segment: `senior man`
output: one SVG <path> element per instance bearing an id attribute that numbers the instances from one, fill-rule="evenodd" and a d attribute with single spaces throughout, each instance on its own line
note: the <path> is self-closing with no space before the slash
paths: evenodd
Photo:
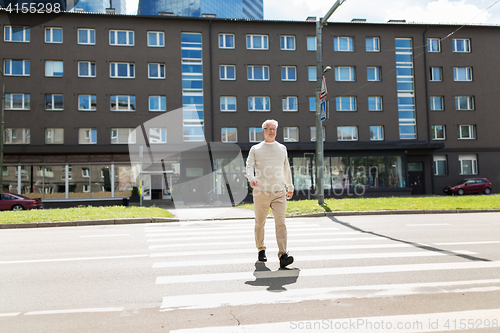
<path id="1" fill-rule="evenodd" d="M 263 132 L 265 140 L 251 147 L 247 160 L 246 169 L 246 176 L 253 190 L 253 197 L 255 212 L 255 240 L 258 251 L 258 260 L 265 262 L 267 258 L 265 253 L 266 247 L 264 243 L 265 223 L 270 207 L 274 216 L 276 237 L 279 250 L 278 255 L 280 262 L 280 267 L 283 268 L 293 263 L 293 257 L 288 255 L 287 250 L 287 232 L 285 222 L 285 216 L 287 200 L 292 198 L 294 189 L 291 176 L 291 172 L 286 147 L 282 144 L 276 141 L 276 136 L 278 125 L 278 121 L 271 119 L 267 119 L 262 125 Z"/>

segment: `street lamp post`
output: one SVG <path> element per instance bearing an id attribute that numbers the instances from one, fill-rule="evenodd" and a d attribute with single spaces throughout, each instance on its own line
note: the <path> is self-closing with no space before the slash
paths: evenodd
<path id="1" fill-rule="evenodd" d="M 1 107 L 1 113 L 0 134 L 0 192 L 3 192 L 3 161 L 4 139 L 4 114 L 5 92 L 5 87 L 4 74 L 2 69 L 0 67 L 0 73 L 2 77 L 2 93 L 0 101 Z"/>
<path id="2" fill-rule="evenodd" d="M 324 205 L 324 187 L 323 180 L 324 158 L 323 154 L 324 150 L 322 125 L 320 105 L 321 82 L 324 73 L 322 61 L 322 29 L 326 24 L 328 19 L 339 6 L 345 2 L 345 0 L 337 0 L 325 16 L 316 21 L 316 58 L 317 72 L 316 95 L 316 174 L 316 185 L 318 205 Z"/>

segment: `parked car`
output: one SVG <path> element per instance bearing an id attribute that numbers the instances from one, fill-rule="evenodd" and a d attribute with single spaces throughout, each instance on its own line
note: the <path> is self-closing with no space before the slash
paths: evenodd
<path id="1" fill-rule="evenodd" d="M 488 179 L 484 178 L 469 178 L 467 179 L 463 179 L 450 186 L 446 186 L 443 190 L 445 194 L 456 194 L 460 195 L 474 193 L 482 193 L 487 194 L 491 193 L 492 183 Z"/>
<path id="2" fill-rule="evenodd" d="M 0 210 L 11 210 L 16 211 L 20 210 L 37 209 L 43 209 L 42 199 L 40 198 L 32 199 L 18 194 L 6 193 L 0 193 Z"/>

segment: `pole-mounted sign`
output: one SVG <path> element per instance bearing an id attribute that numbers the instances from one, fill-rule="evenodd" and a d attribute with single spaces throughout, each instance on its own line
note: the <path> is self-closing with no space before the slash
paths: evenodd
<path id="1" fill-rule="evenodd" d="M 320 99 L 324 99 L 327 95 L 327 90 L 325 77 L 323 75 L 322 77 L 320 93 Z"/>

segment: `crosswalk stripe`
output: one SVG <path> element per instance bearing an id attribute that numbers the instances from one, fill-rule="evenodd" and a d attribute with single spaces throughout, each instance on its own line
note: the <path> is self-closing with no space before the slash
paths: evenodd
<path id="1" fill-rule="evenodd" d="M 419 257 L 444 256 L 448 254 L 441 252 L 425 252 L 422 251 L 418 252 L 407 252 L 385 253 L 367 253 L 355 254 L 333 255 L 307 256 L 300 256 L 300 260 L 304 262 L 318 261 L 337 260 L 367 259 L 384 258 L 396 258 Z M 160 262 L 153 264 L 153 268 L 189 267 L 192 266 L 207 266 L 237 264 L 249 264 L 257 262 L 255 257 L 247 258 L 225 259 L 205 261 L 207 260 L 188 261 Z M 476 254 L 471 251 L 466 254 Z M 464 254 L 462 250 L 460 254 Z"/>
<path id="2" fill-rule="evenodd" d="M 477 310 L 434 313 L 426 313 L 403 315 L 333 319 L 302 321 L 294 320 L 287 322 L 247 325 L 199 328 L 174 330 L 170 331 L 172 333 L 252 333 L 269 332 L 278 333 L 295 331 L 306 332 L 333 332 L 337 333 L 358 332 L 372 333 L 377 332 L 412 333 L 437 332 L 446 332 L 467 329 L 475 329 L 480 330 L 486 328 L 493 328 L 498 329 L 499 325 L 500 309 L 483 309 Z"/>
<path id="3" fill-rule="evenodd" d="M 166 238 L 151 238 L 146 241 L 148 242 L 173 242 L 171 241 L 179 242 L 183 241 L 204 240 L 227 239 L 236 239 L 243 238 L 254 239 L 254 233 L 247 233 L 249 234 L 237 235 L 227 235 L 223 236 L 219 235 L 213 236 L 184 237 Z M 323 232 L 315 232 L 311 233 L 307 232 L 301 232 L 300 235 L 302 237 L 317 236 L 328 236 L 351 235 L 359 235 L 363 233 L 357 232 L 337 232 L 335 231 L 331 232 L 325 231 Z M 294 236 L 294 232 L 288 231 L 289 238 L 293 238 L 290 236 Z"/>
<path id="4" fill-rule="evenodd" d="M 284 293 L 270 292 L 266 290 L 241 292 L 185 295 L 169 296 L 164 297 L 161 307 L 161 311 L 169 311 L 179 309 L 199 309 L 214 308 L 224 306 L 235 306 L 265 304 L 294 303 L 311 300 L 326 300 L 352 298 L 366 298 L 385 297 L 420 294 L 461 293 L 465 292 L 470 289 L 477 291 L 481 290 L 488 291 L 500 290 L 500 279 L 483 280 L 451 281 L 419 283 L 373 285 L 293 289 L 289 289 Z"/>
<path id="5" fill-rule="evenodd" d="M 198 227 L 201 225 L 189 225 L 185 226 L 173 225 L 168 225 L 161 227 L 146 227 L 143 229 L 147 232 L 158 232 L 167 231 L 171 229 L 182 229 L 190 226 L 194 226 Z M 251 227 L 255 226 L 255 222 L 254 221 L 250 222 L 234 222 L 222 224 L 215 226 L 209 226 L 212 228 L 217 227 L 217 228 L 240 227 Z M 314 227 L 321 226 L 316 223 L 296 222 L 292 222 L 286 221 L 286 225 L 291 227 L 306 226 L 316 226 Z M 267 221 L 265 225 L 274 225 L 274 221 Z M 218 222 L 221 223 L 221 221 Z"/>
<path id="6" fill-rule="evenodd" d="M 299 273 L 301 277 L 319 276 L 340 275 L 367 274 L 382 273 L 405 272 L 444 270 L 471 269 L 500 268 L 500 261 L 491 261 L 489 262 L 463 262 L 441 263 L 418 264 L 396 265 L 367 266 L 349 267 L 341 267 L 310 269 L 299 270 L 298 268 L 273 271 L 237 272 L 231 273 L 205 274 L 166 276 L 157 277 L 156 284 L 163 284 L 186 283 L 237 280 L 252 280 L 257 277 L 258 278 L 299 277 Z"/>
<path id="7" fill-rule="evenodd" d="M 414 247 L 410 244 L 370 244 L 364 245 L 343 245 L 321 246 L 298 247 L 294 247 L 293 252 L 306 251 L 318 251 L 341 250 L 364 249 L 391 248 L 403 248 Z M 236 249 L 214 250 L 192 251 L 175 252 L 157 253 L 152 253 L 149 257 L 173 257 L 190 256 L 213 255 L 242 254 L 240 253 L 255 253 L 257 249 L 251 248 L 246 248 L 242 249 Z M 274 247 L 268 247 L 266 251 L 277 251 L 278 249 Z"/>
<path id="8" fill-rule="evenodd" d="M 243 232 L 245 230 L 238 229 L 232 230 L 228 230 L 222 229 L 214 230 L 211 228 L 207 230 L 199 230 L 199 229 L 188 231 L 176 232 L 160 233 L 146 234 L 146 237 L 163 237 L 167 236 L 172 237 L 180 236 L 197 235 L 206 235 L 229 234 L 235 234 Z M 318 227 L 312 228 L 308 227 L 306 231 L 327 231 L 338 230 L 338 228 L 332 227 Z M 248 228 L 248 232 L 251 232 L 253 235 L 254 229 L 252 228 Z M 300 231 L 292 228 L 291 228 L 290 232 L 291 232 Z"/>
<path id="9" fill-rule="evenodd" d="M 175 248 L 184 247 L 218 246 L 235 245 L 247 245 L 249 244 L 254 245 L 256 240 L 249 240 L 247 241 L 240 241 L 212 242 L 206 242 L 202 243 L 198 242 L 187 243 L 189 242 L 171 244 L 153 245 L 149 246 L 149 250 L 150 249 Z M 350 242 L 363 241 L 379 241 L 384 240 L 383 238 L 367 237 L 360 237 L 354 238 L 321 238 L 309 239 L 294 239 L 288 240 L 288 247 L 296 243 L 307 243 L 314 242 L 312 243 L 327 242 L 339 242 L 346 241 Z"/>
<path id="10" fill-rule="evenodd" d="M 433 244 L 437 245 L 472 245 L 491 244 L 496 244 L 500 243 L 500 241 L 477 241 L 473 242 L 452 242 L 436 243 Z"/>

